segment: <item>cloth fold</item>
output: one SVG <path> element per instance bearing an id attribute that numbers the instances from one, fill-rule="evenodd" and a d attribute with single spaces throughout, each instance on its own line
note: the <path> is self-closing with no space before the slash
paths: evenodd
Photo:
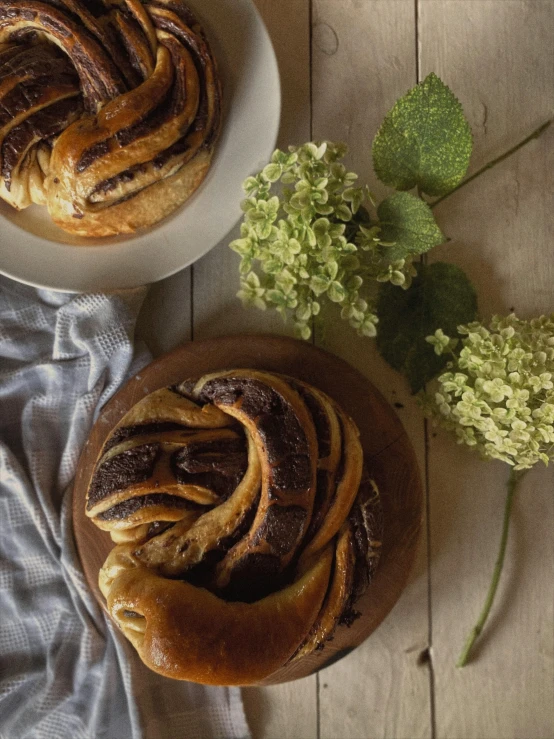
<path id="1" fill-rule="evenodd" d="M 72 499 L 71 484 L 81 449 L 99 410 L 125 380 L 150 360 L 147 350 L 133 347 L 134 324 L 146 292 L 143 288 L 110 294 L 78 295 L 36 290 L 0 276 L 0 569 L 0 739 L 245 739 L 249 734 L 238 689 L 211 688 L 168 680 L 148 670 L 104 615 L 88 589 L 74 546 L 71 511 Z"/>

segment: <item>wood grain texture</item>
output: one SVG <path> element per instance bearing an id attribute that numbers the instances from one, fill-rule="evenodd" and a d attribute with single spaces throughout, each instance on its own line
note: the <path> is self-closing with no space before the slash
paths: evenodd
<path id="1" fill-rule="evenodd" d="M 432 630 L 432 654 L 436 683 L 436 736 L 447 739 L 548 739 L 554 735 L 554 508 L 552 471 L 536 469 L 523 483 L 515 505 L 505 568 L 495 606 L 472 663 L 461 671 L 453 667 L 460 649 L 481 608 L 491 576 L 499 541 L 508 470 L 500 463 L 483 463 L 442 433 L 430 439 Z M 554 3 L 495 0 L 433 2 L 421 1 L 419 24 L 422 75 L 435 70 L 454 90 L 465 108 L 475 136 L 473 171 L 511 146 L 552 115 L 552 91 L 554 87 Z M 453 242 L 433 252 L 433 259 L 451 260 L 464 268 L 477 286 L 481 315 L 513 310 L 523 317 L 553 310 L 554 263 L 552 259 L 554 167 L 554 131 L 550 131 L 440 205 L 435 213 Z"/>
<path id="2" fill-rule="evenodd" d="M 241 689 L 245 713 L 253 739 L 316 739 L 318 722 L 317 701 L 317 685 L 315 675 L 300 680 L 264 688 L 249 687 Z"/>
<path id="3" fill-rule="evenodd" d="M 285 147 L 291 143 L 300 143 L 310 138 L 310 0 L 254 0 L 266 24 L 274 46 L 280 70 L 282 91 L 282 111 L 278 145 Z M 228 248 L 229 242 L 240 234 L 236 228 L 225 240 L 193 267 L 193 337 L 198 339 L 234 333 L 271 332 L 278 334 L 292 334 L 291 326 L 285 326 L 279 316 L 269 311 L 245 310 L 235 296 L 239 287 L 238 272 L 239 257 Z M 316 677 L 311 676 L 295 682 L 294 691 L 285 685 L 268 688 L 248 688 L 243 690 L 246 714 L 255 739 L 279 739 L 283 737 L 316 739 L 318 722 Z"/>
<path id="4" fill-rule="evenodd" d="M 432 628 L 431 663 L 423 665 L 427 643 L 427 558 L 424 540 L 409 585 L 388 619 L 357 652 L 319 674 L 287 685 L 243 690 L 247 715 L 255 738 L 326 739 L 429 736 L 431 732 L 429 666 L 435 671 L 436 737 L 443 739 L 552 739 L 554 735 L 554 518 L 551 471 L 537 470 L 526 480 L 516 502 L 506 570 L 491 621 L 474 664 L 459 672 L 452 665 L 482 603 L 496 553 L 506 471 L 501 464 L 483 465 L 445 435 L 431 432 L 429 466 L 432 560 Z M 475 137 L 473 170 L 511 146 L 552 114 L 554 3 L 548 0 L 313 0 L 313 137 L 347 140 L 352 150 L 348 162 L 367 182 L 375 183 L 369 153 L 372 136 L 390 105 L 416 82 L 416 48 L 421 78 L 433 69 L 456 91 L 469 117 Z M 477 285 L 482 315 L 516 309 L 523 317 L 552 309 L 553 259 L 549 256 L 553 239 L 554 135 L 552 131 L 439 206 L 435 214 L 453 241 L 433 253 L 433 259 L 446 259 L 462 266 Z M 309 0 L 256 0 L 275 44 L 284 87 L 280 146 L 310 139 Z M 238 257 L 227 250 L 227 240 L 193 267 L 194 325 L 196 338 L 248 331 L 286 332 L 281 320 L 256 311 L 243 311 L 236 299 Z M 425 454 L 421 417 L 402 381 L 378 357 L 371 342 L 357 342 L 342 321 L 329 322 L 324 344 L 369 377 L 396 408 L 424 470 Z M 159 290 L 142 311 L 150 311 L 156 352 L 171 348 L 189 328 L 187 273 L 183 275 L 185 296 L 171 283 L 169 291 Z"/>
<path id="5" fill-rule="evenodd" d="M 89 437 L 78 466 L 74 490 L 74 531 L 79 554 L 89 585 L 101 605 L 105 606 L 97 581 L 99 570 L 114 545 L 108 534 L 96 528 L 85 514 L 86 493 L 102 446 L 114 426 L 136 402 L 154 390 L 214 371 L 236 367 L 268 370 L 299 378 L 327 392 L 357 423 L 368 471 L 381 491 L 385 530 L 379 567 L 369 589 L 355 605 L 361 616 L 350 628 L 342 626 L 335 631 L 333 639 L 323 650 L 284 667 L 265 680 L 263 684 L 272 684 L 307 676 L 328 663 L 334 662 L 372 633 L 394 605 L 404 587 L 415 555 L 422 514 L 422 490 L 415 458 L 406 434 L 394 413 L 376 389 L 362 376 L 343 361 L 306 343 L 284 338 L 264 336 L 241 336 L 189 343 L 155 361 L 130 380 L 104 408 Z"/>
<path id="6" fill-rule="evenodd" d="M 256 0 L 256 4 L 268 28 L 276 53 L 281 76 L 282 92 L 282 111 L 278 145 L 285 147 L 293 143 L 302 143 L 309 139 L 310 125 L 310 70 L 309 33 L 309 0 Z M 228 244 L 240 234 L 236 227 L 233 232 L 193 267 L 194 301 L 194 338 L 204 338 L 228 334 L 260 331 L 291 335 L 292 331 L 274 311 L 261 312 L 253 309 L 245 311 L 236 297 L 239 286 L 239 256 L 228 248 Z M 237 202 L 237 221 L 240 214 Z"/>
<path id="7" fill-rule="evenodd" d="M 376 0 L 370 2 L 315 0 L 313 16 L 313 138 L 345 141 L 351 150 L 346 163 L 360 175 L 360 182 L 369 184 L 379 198 L 387 191 L 375 178 L 371 158 L 371 142 L 384 116 L 397 99 L 416 83 L 415 11 L 412 0 L 387 3 Z M 383 737 L 414 739 L 431 735 L 431 705 L 429 664 L 420 661 L 420 654 L 427 648 L 429 627 L 426 540 L 423 536 L 411 582 L 391 616 L 363 647 L 321 674 L 319 679 L 320 733 L 321 739 Z M 325 336 L 318 335 L 318 343 L 351 363 L 377 386 L 396 410 L 414 445 L 421 470 L 425 464 L 424 428 L 421 414 L 402 378 L 391 370 L 379 356 L 373 341 L 359 338 L 337 315 L 333 305 L 325 312 Z"/>
<path id="8" fill-rule="evenodd" d="M 138 318 L 136 332 L 137 338 L 142 339 L 146 344 L 154 356 L 158 356 L 191 339 L 192 329 L 192 315 L 191 286 L 192 268 L 187 268 L 164 280 L 150 286 Z"/>

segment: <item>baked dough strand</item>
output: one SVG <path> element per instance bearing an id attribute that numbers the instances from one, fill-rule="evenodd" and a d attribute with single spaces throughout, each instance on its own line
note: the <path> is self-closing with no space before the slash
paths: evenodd
<path id="1" fill-rule="evenodd" d="M 0 0 L 0 108 L 5 111 L 5 122 L 0 109 L 0 196 L 18 210 L 33 204 L 46 205 L 56 225 L 79 237 L 104 237 L 131 233 L 159 222 L 189 198 L 207 174 L 221 126 L 221 88 L 215 61 L 201 26 L 182 0 L 142 2 L 138 0 L 56 0 L 40 2 L 33 0 Z"/>
<path id="2" fill-rule="evenodd" d="M 323 648 L 339 628 L 348 628 L 360 614 L 356 606 L 373 579 L 379 561 L 383 521 L 379 491 L 365 467 L 358 430 L 352 419 L 325 393 L 299 380 L 259 370 L 237 369 L 191 378 L 174 387 L 158 390 L 139 401 L 112 430 L 100 454 L 87 496 L 87 515 L 117 541 L 99 574 L 99 584 L 110 613 L 148 666 L 166 676 L 212 684 L 254 684 L 290 661 L 298 661 Z"/>

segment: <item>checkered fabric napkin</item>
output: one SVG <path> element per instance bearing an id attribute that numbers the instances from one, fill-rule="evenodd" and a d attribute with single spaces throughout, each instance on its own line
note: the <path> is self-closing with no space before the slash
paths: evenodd
<path id="1" fill-rule="evenodd" d="M 109 624 L 89 592 L 76 555 L 71 524 L 71 485 L 79 454 L 98 410 L 127 378 L 150 359 L 146 351 L 134 352 L 132 341 L 136 317 L 146 291 L 141 289 L 108 295 L 74 295 L 49 292 L 20 285 L 0 276 L 0 739 L 216 739 L 240 739 L 249 736 L 238 689 L 210 688 L 164 679 L 144 667 L 128 643 Z"/>

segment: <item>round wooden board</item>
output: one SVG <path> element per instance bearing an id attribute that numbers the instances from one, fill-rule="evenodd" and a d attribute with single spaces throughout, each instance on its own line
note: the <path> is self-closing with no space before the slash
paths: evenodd
<path id="1" fill-rule="evenodd" d="M 92 430 L 79 461 L 74 488 L 73 516 L 76 544 L 87 581 L 103 609 L 105 604 L 97 583 L 98 573 L 113 544 L 108 533 L 99 530 L 85 515 L 85 497 L 96 459 L 107 436 L 113 427 L 134 404 L 148 393 L 191 377 L 222 369 L 247 368 L 268 370 L 299 378 L 323 390 L 336 400 L 358 425 L 367 465 L 380 490 L 384 512 L 384 537 L 381 561 L 376 575 L 369 589 L 355 606 L 363 615 L 349 628 L 341 626 L 324 649 L 276 672 L 261 684 L 268 685 L 304 677 L 340 659 L 361 643 L 375 630 L 392 608 L 403 590 L 415 555 L 422 516 L 422 488 L 416 459 L 408 437 L 394 411 L 368 380 L 341 359 L 310 344 L 279 336 L 248 335 L 225 337 L 186 344 L 156 360 L 129 381 L 105 406 Z"/>

